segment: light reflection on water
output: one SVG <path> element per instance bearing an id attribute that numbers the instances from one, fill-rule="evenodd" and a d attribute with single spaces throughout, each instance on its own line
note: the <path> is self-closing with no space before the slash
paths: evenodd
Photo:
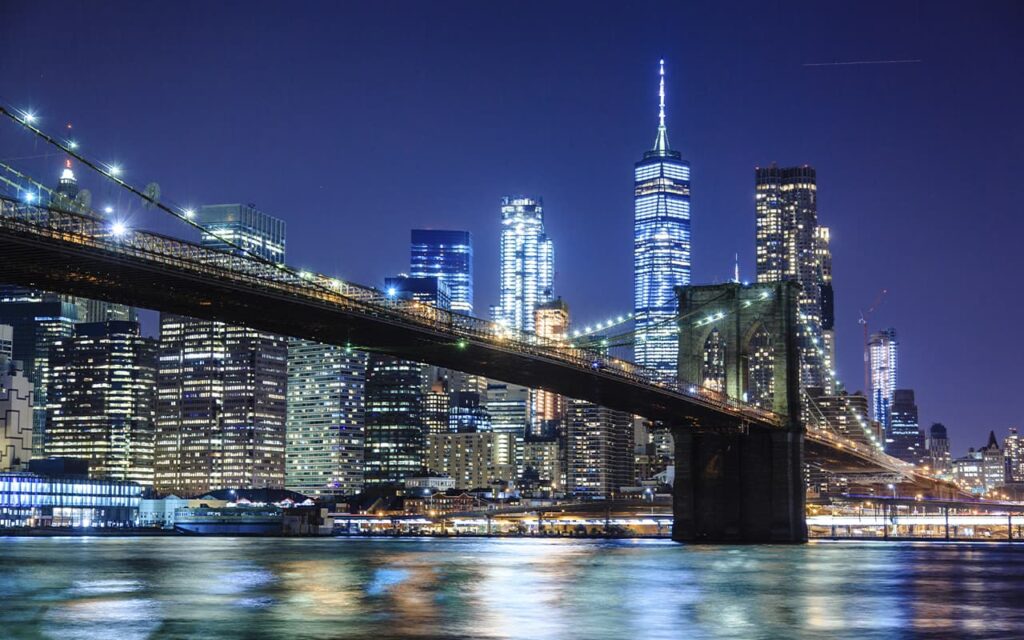
<path id="1" fill-rule="evenodd" d="M 688 547 L 662 541 L 478 539 L 250 539 L 166 538 L 0 538 L 0 637 L 129 640 L 149 638 L 534 638 L 783 638 L 1020 637 L 1024 625 L 1024 546 L 996 545 L 873 543 L 819 543 L 802 546 Z"/>

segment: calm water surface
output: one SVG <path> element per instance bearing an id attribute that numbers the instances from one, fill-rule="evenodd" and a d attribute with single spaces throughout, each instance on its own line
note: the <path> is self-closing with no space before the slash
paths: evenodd
<path id="1" fill-rule="evenodd" d="M 1024 546 L 951 544 L 823 543 L 785 547 L 688 547 L 660 541 L 478 539 L 4 538 L 0 540 L 0 638 L 125 639 L 149 638 L 596 638 L 1024 638 Z"/>

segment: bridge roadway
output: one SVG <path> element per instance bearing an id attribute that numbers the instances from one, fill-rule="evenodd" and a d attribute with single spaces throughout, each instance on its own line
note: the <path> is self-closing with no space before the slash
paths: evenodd
<path id="1" fill-rule="evenodd" d="M 240 324 L 275 333 L 378 352 L 549 391 L 683 427 L 784 429 L 787 418 L 685 383 L 667 383 L 633 363 L 505 328 L 497 324 L 415 302 L 391 300 L 383 292 L 321 275 L 297 271 L 155 233 L 129 229 L 117 234 L 109 222 L 99 217 L 28 205 L 0 196 L 0 255 L 4 256 L 4 279 L 10 283 L 213 320 Z M 909 472 L 907 465 L 823 428 L 811 424 L 806 433 L 807 448 L 844 467 Z"/>

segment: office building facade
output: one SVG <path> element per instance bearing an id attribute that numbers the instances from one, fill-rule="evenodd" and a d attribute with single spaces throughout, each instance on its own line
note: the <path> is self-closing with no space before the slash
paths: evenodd
<path id="1" fill-rule="evenodd" d="M 468 315 L 473 315 L 473 253 L 471 233 L 467 231 L 449 230 L 413 229 L 411 233 L 410 272 L 411 277 L 434 277 L 444 284 L 449 292 L 451 301 L 451 310 Z"/>
<path id="2" fill-rule="evenodd" d="M 51 379 L 47 389 L 46 451 L 48 457 L 85 459 L 89 461 L 89 472 L 92 477 L 134 482 L 152 487 L 154 478 L 154 401 L 156 370 L 155 361 L 156 341 L 141 336 L 138 322 L 112 321 L 99 323 L 80 323 L 75 328 L 75 336 L 55 341 L 50 354 Z"/>
<path id="3" fill-rule="evenodd" d="M 830 234 L 826 228 L 818 226 L 816 170 L 808 166 L 781 168 L 774 165 L 755 168 L 756 266 L 758 283 L 769 283 L 789 280 L 798 282 L 801 286 L 797 304 L 800 322 L 798 328 L 801 384 L 806 387 L 822 388 L 828 394 L 835 393 L 833 366 L 834 316 L 831 282 L 831 256 L 829 246 Z"/>
<path id="4" fill-rule="evenodd" d="M 362 490 L 365 435 L 364 419 L 366 354 L 346 347 L 293 338 L 289 340 L 285 469 L 285 488 L 311 497 L 333 497 L 354 495 Z"/>

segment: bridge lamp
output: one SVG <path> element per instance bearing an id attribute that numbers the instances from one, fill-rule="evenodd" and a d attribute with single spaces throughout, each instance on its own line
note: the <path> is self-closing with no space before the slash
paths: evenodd
<path id="1" fill-rule="evenodd" d="M 128 232 L 128 227 L 124 222 L 120 221 L 115 221 L 111 227 L 111 233 L 116 237 L 121 237 L 125 236 Z"/>
<path id="2" fill-rule="evenodd" d="M 387 293 L 388 297 L 395 297 L 397 293 L 397 289 L 394 287 L 390 287 L 387 289 Z"/>
<path id="3" fill-rule="evenodd" d="M 116 164 L 110 164 L 108 170 L 108 172 L 113 176 L 121 176 L 122 170 L 120 166 Z"/>
<path id="4" fill-rule="evenodd" d="M 36 122 L 37 118 L 33 112 L 29 111 L 22 111 L 22 120 L 27 123 L 32 123 Z"/>
<path id="5" fill-rule="evenodd" d="M 464 340 L 459 340 L 456 344 L 456 346 L 460 349 L 465 349 L 467 345 L 466 341 Z"/>
<path id="6" fill-rule="evenodd" d="M 195 211 L 192 209 L 186 209 L 183 213 L 185 218 L 191 220 L 195 217 Z"/>
<path id="7" fill-rule="evenodd" d="M 25 193 L 24 199 L 26 203 L 31 203 L 35 202 L 37 198 L 36 194 L 30 191 Z"/>
<path id="8" fill-rule="evenodd" d="M 104 213 L 108 214 L 112 214 L 114 211 L 113 207 L 109 206 L 106 206 L 104 209 Z"/>
<path id="9" fill-rule="evenodd" d="M 74 150 L 78 148 L 78 146 L 79 146 L 77 142 L 73 140 L 68 140 L 67 145 L 70 149 Z"/>

